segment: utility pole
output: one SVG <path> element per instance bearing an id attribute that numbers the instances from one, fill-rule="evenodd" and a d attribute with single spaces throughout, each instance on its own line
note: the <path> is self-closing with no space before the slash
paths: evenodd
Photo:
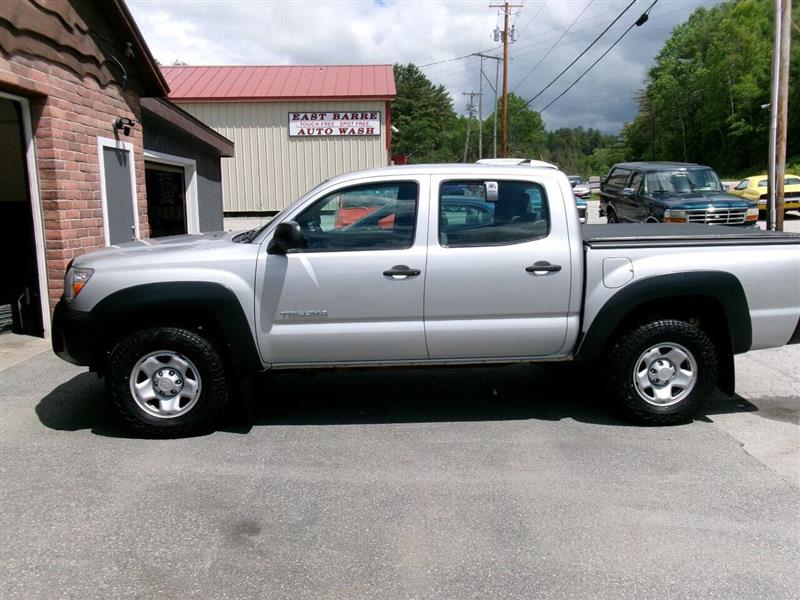
<path id="1" fill-rule="evenodd" d="M 493 158 L 497 158 L 497 130 L 498 114 L 497 116 L 499 81 L 499 66 L 502 59 L 501 57 L 479 53 L 474 53 L 475 56 L 478 56 L 484 59 L 494 60 L 496 65 L 494 86 L 483 70 L 483 64 L 481 64 L 481 76 L 491 88 L 494 93 L 493 124 Z M 499 31 L 495 33 L 499 35 Z"/>
<path id="2" fill-rule="evenodd" d="M 482 127 L 483 123 L 482 99 L 483 95 L 483 73 L 484 57 L 480 56 L 479 94 L 478 99 L 478 158 L 479 160 L 483 158 Z"/>
<path id="3" fill-rule="evenodd" d="M 502 8 L 504 16 L 504 26 L 502 31 L 498 37 L 498 30 L 495 31 L 495 38 L 502 37 L 503 47 L 503 82 L 502 105 L 501 138 L 501 153 L 502 157 L 507 157 L 508 149 L 507 107 L 508 85 L 508 53 L 510 41 L 514 41 L 514 31 L 509 31 L 509 17 L 510 9 L 522 7 L 522 4 L 510 4 L 507 0 L 501 5 L 491 3 L 489 7 Z"/>
<path id="4" fill-rule="evenodd" d="M 782 231 L 784 226 L 784 191 L 787 133 L 789 60 L 791 31 L 791 0 L 775 0 L 775 24 L 772 77 L 769 154 L 767 229 Z"/>
<path id="5" fill-rule="evenodd" d="M 496 63 L 496 68 L 495 85 L 494 89 L 495 93 L 494 100 L 494 108 L 493 131 L 493 158 L 497 158 L 497 126 L 498 122 L 497 115 L 498 98 L 499 78 L 499 66 L 500 62 L 499 59 Z"/>
<path id="6" fill-rule="evenodd" d="M 471 129 L 472 119 L 474 115 L 474 96 L 480 96 L 480 93 L 476 92 L 463 92 L 463 95 L 469 97 L 468 106 L 468 119 L 464 151 L 462 163 L 466 163 L 467 159 Z"/>

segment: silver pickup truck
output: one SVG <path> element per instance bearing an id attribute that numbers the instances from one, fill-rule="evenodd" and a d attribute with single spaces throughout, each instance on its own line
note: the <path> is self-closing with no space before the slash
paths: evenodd
<path id="1" fill-rule="evenodd" d="M 485 165 L 436 165 L 382 168 L 336 177 L 316 187 L 262 228 L 238 234 L 224 233 L 141 240 L 76 257 L 67 270 L 64 295 L 54 312 L 53 348 L 60 357 L 106 376 L 109 397 L 133 428 L 148 435 L 176 436 L 214 428 L 221 410 L 253 375 L 274 369 L 471 364 L 583 360 L 597 363 L 606 391 L 630 418 L 642 423 L 667 424 L 688 420 L 714 388 L 734 393 L 733 354 L 800 342 L 800 236 L 697 225 L 618 225 L 580 226 L 568 177 L 555 169 Z"/>

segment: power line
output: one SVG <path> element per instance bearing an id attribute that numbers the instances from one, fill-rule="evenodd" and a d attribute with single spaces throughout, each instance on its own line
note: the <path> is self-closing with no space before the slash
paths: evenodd
<path id="1" fill-rule="evenodd" d="M 519 110 L 523 109 L 529 105 L 540 96 L 568 71 L 580 58 L 584 56 L 615 23 L 634 5 L 637 0 L 632 0 L 620 13 L 581 53 L 554 78 L 533 97 L 524 104 Z"/>
<path id="2" fill-rule="evenodd" d="M 532 23 L 535 18 L 538 17 L 548 3 L 547 0 L 542 2 L 537 12 L 531 16 L 531 18 L 522 25 L 519 31 L 524 31 L 530 23 Z"/>
<path id="3" fill-rule="evenodd" d="M 545 111 L 568 92 L 618 44 L 634 27 L 643 25 L 648 20 L 650 12 L 658 0 L 654 0 L 644 13 L 621 34 L 585 71 L 571 84 L 542 109 L 538 111 L 540 114 Z"/>
<path id="4" fill-rule="evenodd" d="M 534 54 L 538 50 L 528 50 L 520 53 L 519 49 L 531 48 L 544 45 L 551 41 L 554 37 L 547 37 L 538 40 L 532 43 L 515 45 L 516 50 L 514 59 L 518 60 L 522 57 Z M 587 27 L 578 28 L 571 31 L 567 42 L 572 43 L 590 38 L 595 34 L 591 33 L 580 35 L 575 35 L 582 32 L 595 31 L 600 25 L 595 24 Z M 694 5 L 684 4 L 676 9 L 659 12 L 659 16 L 665 17 L 666 16 L 684 12 L 687 7 L 694 9 Z M 608 31 L 615 31 L 620 30 L 626 25 L 622 24 L 617 24 Z M 595 18 L 585 19 L 584 22 L 595 21 Z M 605 17 L 607 13 L 605 13 L 601 16 Z M 560 31 L 562 28 L 552 31 Z"/>
<path id="5" fill-rule="evenodd" d="M 559 44 L 572 28 L 588 9 L 590 7 L 594 0 L 589 0 L 582 10 L 570 24 L 562 34 L 540 59 L 517 84 L 514 88 L 514 90 L 518 89 L 524 82 Z"/>

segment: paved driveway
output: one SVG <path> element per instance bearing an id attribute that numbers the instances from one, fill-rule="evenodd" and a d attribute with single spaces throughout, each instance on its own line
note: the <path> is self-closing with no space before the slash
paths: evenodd
<path id="1" fill-rule="evenodd" d="M 717 396 L 695 423 L 671 428 L 632 428 L 608 414 L 587 371 L 573 367 L 518 367 L 277 375 L 262 387 L 253 427 L 229 423 L 219 433 L 190 439 L 161 441 L 128 438 L 102 407 L 103 382 L 45 353 L 4 369 L 0 405 L 0 596 L 4 598 L 300 598 L 671 598 L 796 598 L 800 590 L 800 490 L 798 464 L 799 347 L 739 357 L 740 397 Z"/>

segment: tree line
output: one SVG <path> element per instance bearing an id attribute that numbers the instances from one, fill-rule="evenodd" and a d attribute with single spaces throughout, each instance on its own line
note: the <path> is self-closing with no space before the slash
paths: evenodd
<path id="1" fill-rule="evenodd" d="M 399 130 L 392 137 L 392 153 L 405 155 L 410 163 L 461 162 L 464 158 L 467 127 L 471 127 L 469 143 L 466 147 L 466 162 L 475 162 L 479 156 L 479 135 L 482 142 L 484 159 L 492 156 L 494 119 L 499 107 L 494 111 L 489 103 L 490 114 L 484 119 L 481 135 L 477 119 L 457 114 L 453 106 L 453 99 L 443 85 L 434 85 L 415 64 L 394 65 L 397 95 L 392 107 L 392 123 Z M 526 106 L 524 99 L 512 93 L 508 96 L 509 132 L 509 157 L 530 158 L 552 162 L 571 174 L 589 175 L 603 173 L 614 163 L 624 159 L 624 150 L 618 136 L 606 135 L 595 129 L 566 128 L 551 132 L 546 131 L 540 114 Z"/>
<path id="2" fill-rule="evenodd" d="M 737 0 L 709 8 L 699 8 L 682 24 L 675 28 L 648 72 L 644 88 L 638 93 L 639 113 L 623 130 L 627 157 L 648 160 L 675 160 L 708 164 L 725 176 L 743 176 L 766 171 L 770 113 L 767 105 L 770 100 L 772 44 L 774 32 L 774 4 L 769 0 Z M 788 150 L 789 163 L 800 163 L 800 35 L 795 28 L 791 46 Z M 800 6 L 796 0 L 793 8 Z"/>

